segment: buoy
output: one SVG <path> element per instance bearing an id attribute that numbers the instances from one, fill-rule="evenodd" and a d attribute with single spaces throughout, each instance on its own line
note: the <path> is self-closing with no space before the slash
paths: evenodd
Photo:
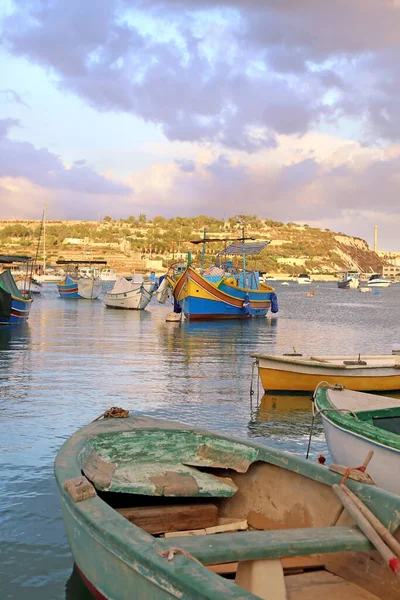
<path id="1" fill-rule="evenodd" d="M 166 322 L 180 322 L 184 318 L 182 314 L 183 313 L 179 313 L 171 312 L 167 314 L 166 318 Z"/>

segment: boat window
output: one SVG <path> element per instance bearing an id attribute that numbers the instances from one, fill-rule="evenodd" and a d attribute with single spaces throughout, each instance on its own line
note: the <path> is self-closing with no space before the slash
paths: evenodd
<path id="1" fill-rule="evenodd" d="M 400 416 L 394 416 L 390 417 L 372 417 L 372 421 L 374 426 L 389 432 L 394 433 L 400 435 Z"/>

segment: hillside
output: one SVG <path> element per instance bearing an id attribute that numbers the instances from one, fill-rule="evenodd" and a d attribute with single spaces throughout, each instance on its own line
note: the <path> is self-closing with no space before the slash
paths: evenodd
<path id="1" fill-rule="evenodd" d="M 382 268 L 382 258 L 372 251 L 364 240 L 343 234 L 302 225 L 260 219 L 254 216 L 239 215 L 225 221 L 206 216 L 166 219 L 160 216 L 148 221 L 143 213 L 138 218 L 130 217 L 116 221 L 106 216 L 103 222 L 75 221 L 47 221 L 46 226 L 46 255 L 48 263 L 54 264 L 56 260 L 81 260 L 106 259 L 109 266 L 125 271 L 153 268 L 161 270 L 175 260 L 183 259 L 189 249 L 192 253 L 194 260 L 198 262 L 201 257 L 201 245 L 194 246 L 190 240 L 203 238 L 203 228 L 207 228 L 207 237 L 221 238 L 221 242 L 207 244 L 207 260 L 211 261 L 216 252 L 224 248 L 224 238 L 240 237 L 242 224 L 247 237 L 272 240 L 270 244 L 256 260 L 248 260 L 249 265 L 270 273 L 296 275 L 303 271 L 315 274 L 333 274 L 340 270 L 355 269 L 364 272 L 376 272 Z M 40 221 L 0 221 L 0 253 L 7 253 L 35 255 L 41 225 Z M 38 256 L 43 255 L 43 237 Z"/>

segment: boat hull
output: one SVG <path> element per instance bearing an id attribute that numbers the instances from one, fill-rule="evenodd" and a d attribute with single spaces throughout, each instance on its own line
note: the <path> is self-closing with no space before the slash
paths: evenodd
<path id="1" fill-rule="evenodd" d="M 321 413 L 325 435 L 328 448 L 334 463 L 351 466 L 357 466 L 362 464 L 369 451 L 374 450 L 373 458 L 368 467 L 368 472 L 374 480 L 377 485 L 395 494 L 400 495 L 400 478 L 397 476 L 399 468 L 400 458 L 400 451 L 382 445 L 343 428 L 329 420 L 325 414 Z"/>
<path id="2" fill-rule="evenodd" d="M 173 293 L 175 300 L 181 307 L 185 317 L 190 320 L 214 320 L 247 319 L 258 317 L 265 317 L 271 305 L 271 299 L 274 289 L 264 285 L 264 289 L 256 290 L 247 290 L 228 283 L 224 280 L 214 284 L 203 277 L 193 269 L 189 267 L 180 277 L 173 287 Z"/>
<path id="3" fill-rule="evenodd" d="M 78 294 L 80 298 L 87 299 L 97 299 L 102 291 L 103 285 L 102 281 L 98 278 L 78 278 Z"/>
<path id="4" fill-rule="evenodd" d="M 359 286 L 359 280 L 349 279 L 348 280 L 342 281 L 337 284 L 339 289 L 357 289 Z"/>
<path id="5" fill-rule="evenodd" d="M 312 392 L 320 382 L 324 381 L 331 385 L 340 384 L 347 389 L 358 391 L 387 391 L 400 390 L 400 374 L 398 369 L 393 368 L 375 369 L 366 370 L 361 368 L 350 371 L 346 369 L 324 367 L 320 366 L 298 365 L 258 358 L 259 375 L 265 391 L 299 391 Z"/>
<path id="6" fill-rule="evenodd" d="M 11 303 L 11 311 L 9 315 L 7 315 L 0 313 L 0 325 L 15 325 L 27 322 L 32 304 L 33 300 L 30 298 L 24 299 L 20 299 L 16 297 L 12 296 Z"/>
<path id="7" fill-rule="evenodd" d="M 22 292 L 26 290 L 32 294 L 40 294 L 42 290 L 42 285 L 38 282 L 26 280 L 26 278 L 19 278 L 21 279 L 16 279 L 16 284 L 18 289 Z"/>
<path id="8" fill-rule="evenodd" d="M 145 309 L 151 300 L 153 284 L 142 284 L 130 291 L 115 294 L 111 293 L 106 293 L 104 297 L 105 305 L 110 308 L 133 310 L 141 310 Z"/>
<path id="9" fill-rule="evenodd" d="M 61 297 L 66 298 L 79 298 L 78 289 L 78 282 L 68 277 L 68 278 L 61 282 L 57 284 L 58 291 Z"/>
<path id="10" fill-rule="evenodd" d="M 386 288 L 390 286 L 391 284 L 391 282 L 385 281 L 380 281 L 376 282 L 367 282 L 367 286 L 369 287 L 378 288 Z"/>

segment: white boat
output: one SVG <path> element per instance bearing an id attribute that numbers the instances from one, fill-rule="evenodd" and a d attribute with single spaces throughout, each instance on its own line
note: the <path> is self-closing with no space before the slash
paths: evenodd
<path id="1" fill-rule="evenodd" d="M 334 389 L 320 386 L 314 394 L 314 401 L 317 412 L 321 414 L 327 445 L 333 461 L 338 464 L 355 467 L 362 464 L 369 451 L 373 450 L 373 457 L 368 467 L 368 472 L 377 485 L 395 494 L 400 495 L 400 479 L 399 475 L 400 459 L 400 399 L 352 391 L 345 389 Z"/>
<path id="2" fill-rule="evenodd" d="M 289 286 L 289 283 L 285 281 L 280 284 L 283 286 Z"/>
<path id="3" fill-rule="evenodd" d="M 79 296 L 85 299 L 97 299 L 101 293 L 102 289 L 103 283 L 100 278 L 93 276 L 80 276 L 77 281 L 78 288 L 78 292 Z"/>
<path id="4" fill-rule="evenodd" d="M 270 275 L 265 275 L 261 277 L 260 276 L 260 281 L 265 282 L 263 283 L 274 282 L 276 281 L 276 278 Z"/>
<path id="5" fill-rule="evenodd" d="M 103 281 L 116 281 L 117 279 L 117 273 L 115 269 L 105 268 L 107 269 L 102 269 L 100 275 L 100 279 Z"/>
<path id="6" fill-rule="evenodd" d="M 391 285 L 391 281 L 384 278 L 379 274 L 373 274 L 370 278 L 367 283 L 367 286 L 372 287 L 378 287 L 385 288 L 390 286 Z"/>
<path id="7" fill-rule="evenodd" d="M 297 279 L 297 283 L 305 285 L 306 284 L 311 284 L 312 282 L 312 281 L 308 274 L 303 273 L 302 275 L 301 273 Z"/>
<path id="8" fill-rule="evenodd" d="M 112 290 L 106 293 L 104 297 L 105 306 L 112 308 L 142 310 L 149 304 L 154 290 L 154 282 L 150 280 L 144 281 L 143 276 L 139 274 L 134 274 L 132 279 L 121 277 L 117 280 Z"/>
<path id="9" fill-rule="evenodd" d="M 20 291 L 28 291 L 34 294 L 40 294 L 42 290 L 42 285 L 37 279 L 30 276 L 19 276 L 15 278 L 15 282 L 17 287 Z"/>

